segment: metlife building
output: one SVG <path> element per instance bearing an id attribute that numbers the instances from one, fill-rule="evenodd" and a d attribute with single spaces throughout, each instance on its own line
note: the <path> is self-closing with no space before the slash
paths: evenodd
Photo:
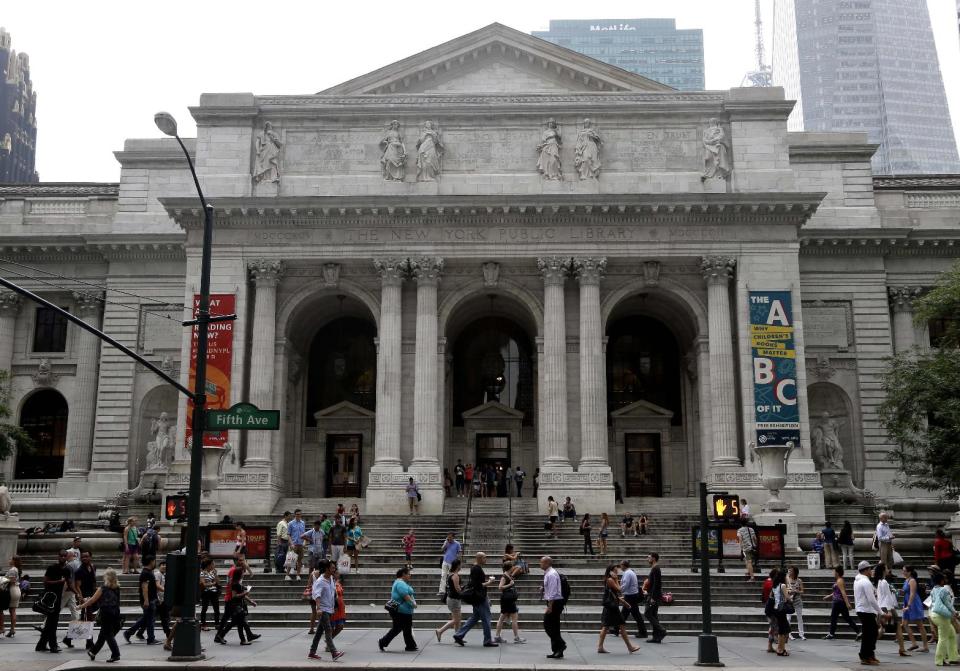
<path id="1" fill-rule="evenodd" d="M 597 19 L 593 20 L 551 20 L 547 31 L 533 31 L 535 36 L 637 74 L 642 75 L 680 90 L 701 90 L 705 89 L 703 35 L 702 29 L 677 29 L 675 19 Z"/>

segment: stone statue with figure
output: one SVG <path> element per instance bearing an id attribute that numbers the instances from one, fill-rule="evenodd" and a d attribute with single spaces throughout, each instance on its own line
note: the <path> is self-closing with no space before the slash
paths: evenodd
<path id="1" fill-rule="evenodd" d="M 729 147 L 726 140 L 725 132 L 716 118 L 712 118 L 703 133 L 702 140 L 704 151 L 704 170 L 701 176 L 702 181 L 712 178 L 727 179 L 730 175 L 732 170 Z"/>
<path id="2" fill-rule="evenodd" d="M 173 459 L 173 449 L 175 442 L 175 422 L 171 422 L 167 412 L 161 412 L 159 416 L 151 422 L 151 433 L 155 439 L 147 444 L 146 470 L 162 470 L 168 468 Z"/>
<path id="3" fill-rule="evenodd" d="M 253 180 L 258 183 L 263 182 L 278 183 L 280 179 L 280 155 L 283 143 L 270 122 L 266 122 L 262 132 L 257 136 L 255 148 L 256 153 Z"/>
<path id="4" fill-rule="evenodd" d="M 814 450 L 813 455 L 816 462 L 822 470 L 845 470 L 843 459 L 843 448 L 840 440 L 839 433 L 843 423 L 825 411 L 821 416 L 820 423 L 813 427 L 812 438 Z"/>

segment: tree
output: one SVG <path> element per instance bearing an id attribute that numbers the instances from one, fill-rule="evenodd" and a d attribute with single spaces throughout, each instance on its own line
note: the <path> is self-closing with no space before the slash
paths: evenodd
<path id="1" fill-rule="evenodd" d="M 0 370 L 0 462 L 12 455 L 15 448 L 28 449 L 33 445 L 31 438 L 22 428 L 15 424 L 11 424 L 6 421 L 10 416 L 10 410 L 8 405 L 9 395 L 7 383 L 8 372 Z"/>
<path id="2" fill-rule="evenodd" d="M 889 456 L 900 466 L 895 482 L 904 486 L 918 488 L 952 497 L 960 493 L 960 261 L 949 271 L 943 274 L 934 289 L 913 303 L 917 323 L 937 323 L 941 329 L 938 347 L 925 354 L 916 350 L 901 353 L 891 359 L 883 383 L 886 399 L 880 408 L 881 421 L 895 445 Z"/>

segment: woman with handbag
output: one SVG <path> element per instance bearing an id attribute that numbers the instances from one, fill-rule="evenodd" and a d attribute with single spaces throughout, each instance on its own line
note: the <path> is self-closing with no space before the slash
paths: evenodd
<path id="1" fill-rule="evenodd" d="M 781 656 L 789 656 L 786 646 L 790 630 L 788 615 L 795 612 L 787 587 L 785 574 L 779 571 L 773 579 L 773 586 L 770 598 L 774 599 L 774 610 L 777 627 L 777 642 L 776 655 Z"/>
<path id="2" fill-rule="evenodd" d="M 359 524 L 355 519 L 351 519 L 348 524 L 346 535 L 346 552 L 351 558 L 351 570 L 359 572 L 359 556 L 363 533 Z"/>
<path id="3" fill-rule="evenodd" d="M 514 635 L 514 644 L 525 644 L 526 639 L 521 637 L 520 633 L 517 602 L 518 598 L 518 592 L 516 586 L 516 580 L 522 573 L 522 569 L 511 561 L 505 561 L 502 566 L 503 572 L 499 583 L 500 597 L 500 613 L 496 627 L 494 641 L 498 643 L 505 643 L 501 636 L 504 624 L 509 621 Z"/>
<path id="4" fill-rule="evenodd" d="M 935 656 L 935 666 L 954 665 L 960 663 L 960 656 L 957 649 L 957 635 L 953 625 L 953 619 L 956 613 L 954 605 L 954 594 L 946 584 L 946 580 L 943 572 L 935 572 L 930 576 L 934 586 L 931 592 L 930 620 L 937 626 L 939 634 Z"/>
<path id="5" fill-rule="evenodd" d="M 86 650 L 92 662 L 105 644 L 110 648 L 111 656 L 107 661 L 116 663 L 120 658 L 120 653 L 115 637 L 124 624 L 120 613 L 120 589 L 116 571 L 110 567 L 104 573 L 102 586 L 98 587 L 94 594 L 78 606 L 83 611 L 95 604 L 99 603 L 98 619 L 100 628 L 96 643 Z"/>
<path id="6" fill-rule="evenodd" d="M 458 558 L 451 563 L 448 575 L 445 594 L 445 602 L 451 615 L 451 619 L 438 629 L 434 630 L 439 644 L 444 632 L 451 629 L 455 632 L 460 628 L 462 603 L 461 598 L 461 584 L 459 572 L 462 564 L 461 560 Z"/>
<path id="7" fill-rule="evenodd" d="M 378 642 L 379 649 L 382 653 L 396 636 L 402 632 L 406 651 L 411 652 L 418 650 L 413 634 L 413 615 L 417 604 L 415 598 L 415 590 L 410 583 L 411 575 L 411 570 L 406 566 L 396 571 L 396 577 L 391 590 L 391 597 L 384 608 L 390 613 L 392 621 L 392 627 Z"/>
<path id="8" fill-rule="evenodd" d="M 604 579 L 604 588 L 602 605 L 601 626 L 599 636 L 597 653 L 602 654 L 608 653 L 603 644 L 608 632 L 615 635 L 619 634 L 623 640 L 628 650 L 631 654 L 639 650 L 639 646 L 632 646 L 629 640 L 622 614 L 621 607 L 626 607 L 629 611 L 630 605 L 623 597 L 619 580 L 619 567 L 615 564 L 611 564 L 606 569 Z"/>

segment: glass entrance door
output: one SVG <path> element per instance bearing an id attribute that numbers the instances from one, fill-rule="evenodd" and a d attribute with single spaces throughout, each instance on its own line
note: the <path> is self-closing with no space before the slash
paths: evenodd
<path id="1" fill-rule="evenodd" d="M 659 433 L 629 433 L 625 435 L 627 496 L 646 497 L 662 497 L 661 466 L 661 449 Z"/>
<path id="2" fill-rule="evenodd" d="M 348 434 L 344 435 L 327 435 L 327 495 L 331 497 L 361 497 L 361 456 L 362 438 L 361 434 Z"/>
<path id="3" fill-rule="evenodd" d="M 500 472 L 510 465 L 510 434 L 476 434 L 476 465 L 485 468 L 491 465 Z"/>

